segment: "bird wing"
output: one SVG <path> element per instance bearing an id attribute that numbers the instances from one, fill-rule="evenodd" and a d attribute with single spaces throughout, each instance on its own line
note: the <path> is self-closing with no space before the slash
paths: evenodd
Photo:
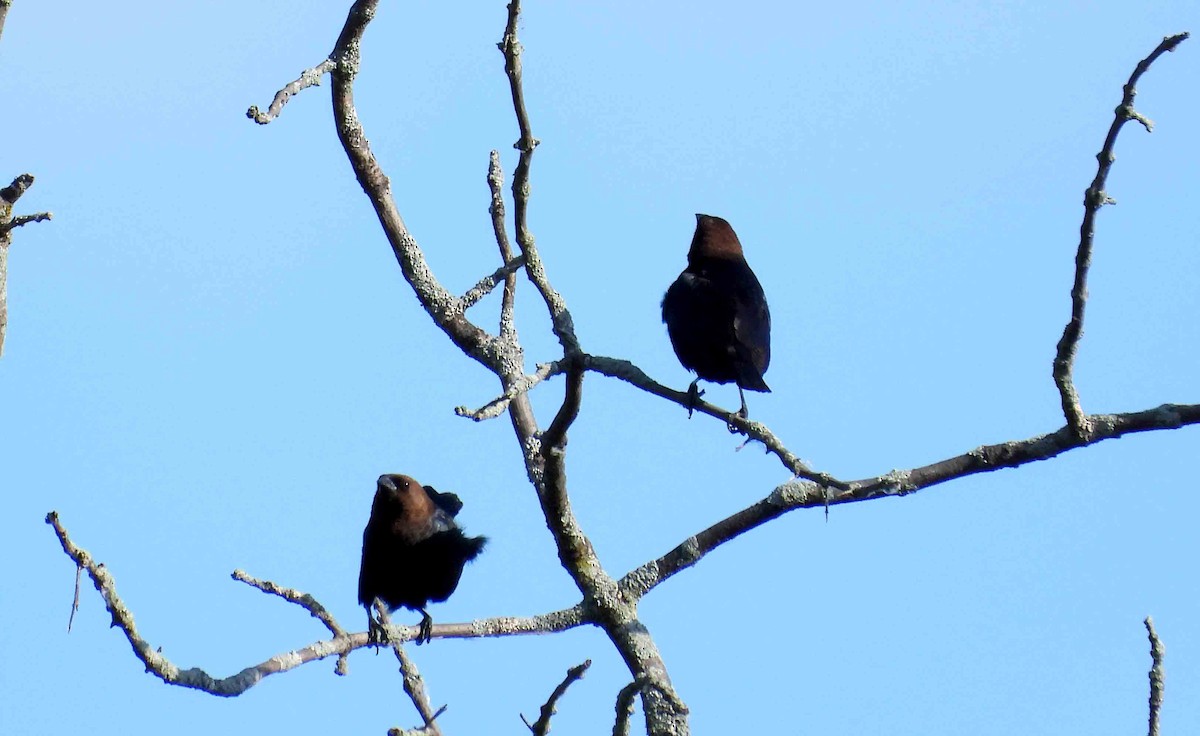
<path id="1" fill-rule="evenodd" d="M 738 352 L 739 384 L 746 388 L 758 390 L 769 390 L 763 378 L 770 361 L 770 337 L 771 319 L 765 295 L 756 277 L 747 267 L 734 297 L 734 315 L 733 326 Z"/>

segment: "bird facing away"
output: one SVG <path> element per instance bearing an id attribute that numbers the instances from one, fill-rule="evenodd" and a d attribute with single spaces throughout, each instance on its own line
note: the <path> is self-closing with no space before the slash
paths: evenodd
<path id="1" fill-rule="evenodd" d="M 743 390 L 770 392 L 763 378 L 770 361 L 770 314 L 763 289 L 744 257 L 742 246 L 728 222 L 718 217 L 697 213 L 697 224 L 688 254 L 688 265 L 666 292 L 662 302 L 662 314 L 674 351 L 683 366 L 698 376 L 689 386 L 689 414 L 702 393 L 696 389 L 700 379 L 723 384 L 736 381 L 741 399 L 740 417 L 748 416 Z"/>
<path id="2" fill-rule="evenodd" d="M 379 477 L 369 520 L 364 530 L 358 594 L 359 603 L 367 609 L 369 642 L 379 644 L 386 638 L 384 630 L 372 613 L 373 602 L 377 597 L 387 605 L 389 611 L 401 606 L 420 612 L 422 616 L 417 643 L 428 642 L 431 637 L 432 619 L 425 609 L 430 601 L 443 602 L 456 590 L 465 564 L 479 555 L 487 541 L 485 537 L 467 537 L 453 519 L 463 507 L 461 499 L 453 493 L 440 493 L 429 486 L 422 486 L 408 475 L 386 474 Z"/>

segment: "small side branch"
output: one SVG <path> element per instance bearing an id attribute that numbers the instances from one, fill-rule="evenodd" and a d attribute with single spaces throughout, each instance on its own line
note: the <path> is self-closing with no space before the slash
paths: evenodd
<path id="1" fill-rule="evenodd" d="M 613 736 L 629 736 L 630 721 L 634 710 L 634 701 L 637 694 L 645 688 L 648 682 L 648 677 L 642 676 L 625 686 L 619 691 L 615 706 L 616 716 L 613 731 Z"/>
<path id="2" fill-rule="evenodd" d="M 502 266 L 480 280 L 460 298 L 460 308 L 465 311 L 477 303 L 493 291 L 496 286 L 512 277 L 526 263 L 523 255 L 507 261 Z M 511 299 L 508 299 L 509 306 L 511 310 Z"/>
<path id="3" fill-rule="evenodd" d="M 505 206 L 503 196 L 504 177 L 498 150 L 492 150 L 489 155 L 489 163 L 487 177 L 490 195 L 489 212 L 501 259 L 506 265 L 514 261 L 505 223 Z M 515 272 L 505 275 L 499 324 L 499 336 L 502 343 L 511 346 L 514 351 L 520 351 L 514 316 L 516 280 Z M 518 257 L 522 266 L 526 262 L 523 254 Z M 519 360 L 516 364 L 521 364 L 524 360 Z"/>
<path id="4" fill-rule="evenodd" d="M 1143 622 L 1147 630 L 1150 643 L 1150 652 L 1152 660 L 1152 666 L 1149 672 L 1150 689 L 1149 702 L 1149 721 L 1148 732 L 1149 736 L 1159 736 L 1159 715 L 1163 699 L 1164 681 L 1163 659 L 1165 654 L 1165 650 L 1158 637 L 1151 617 L 1148 616 Z"/>
<path id="5" fill-rule="evenodd" d="M 1165 38 L 1148 57 L 1139 62 L 1123 89 L 1123 97 L 1098 156 L 1098 171 L 1084 194 L 1084 215 L 1080 230 L 1080 242 L 1077 250 L 1075 276 L 1071 292 L 1072 304 L 1071 316 L 1057 345 L 1052 374 L 1059 392 L 1064 416 L 1071 431 L 1085 438 L 1092 430 L 1082 409 L 1078 393 L 1073 381 L 1073 368 L 1079 342 L 1082 336 L 1087 298 L 1087 278 L 1092 259 L 1095 217 L 1101 206 L 1116 203 L 1105 191 L 1107 177 L 1115 160 L 1114 147 L 1119 133 L 1124 124 L 1130 120 L 1136 120 L 1151 132 L 1153 123 L 1133 108 L 1137 82 L 1155 60 L 1164 53 L 1173 50 L 1190 35 L 1186 32 Z"/>
<path id="6" fill-rule="evenodd" d="M 237 568 L 231 575 L 233 579 L 247 584 L 269 595 L 274 595 L 302 607 L 327 628 L 335 639 L 344 638 L 348 635 L 336 621 L 330 612 L 311 595 L 294 589 L 280 586 L 270 581 L 260 580 Z M 339 654 L 335 669 L 336 674 L 343 676 L 348 673 L 347 651 Z"/>
<path id="7" fill-rule="evenodd" d="M 549 378 L 560 374 L 565 371 L 562 360 L 538 365 L 534 374 L 526 376 L 510 384 L 503 394 L 477 410 L 471 410 L 464 406 L 460 406 L 455 409 L 455 413 L 459 416 L 469 418 L 477 422 L 497 417 L 502 414 L 508 405 L 516 398 L 526 393 L 536 385 Z"/>
<path id="8" fill-rule="evenodd" d="M 699 399 L 694 405 L 695 411 L 720 419 L 751 439 L 761 442 L 769 452 L 777 456 L 794 477 L 809 480 L 827 487 L 843 490 L 848 489 L 849 485 L 828 474 L 813 470 L 791 451 L 763 424 L 738 417 L 733 413 Z M 630 361 L 603 356 L 588 355 L 584 357 L 587 369 L 624 381 L 651 394 L 675 403 L 685 408 L 693 408 L 687 392 L 677 391 L 656 382 Z"/>
<path id="9" fill-rule="evenodd" d="M 346 636 L 346 632 L 340 626 L 326 608 L 315 599 L 312 595 L 289 588 L 282 587 L 270 581 L 260 580 L 249 575 L 240 569 L 236 569 L 231 575 L 233 579 L 247 584 L 267 594 L 277 596 L 301 607 L 308 611 L 311 615 L 325 625 L 332 635 L 336 637 Z"/>
<path id="10" fill-rule="evenodd" d="M 0 189 L 0 355 L 3 354 L 7 323 L 7 281 L 8 253 L 12 240 L 12 230 L 27 224 L 52 219 L 52 212 L 42 212 L 31 215 L 13 216 L 13 208 L 16 203 L 33 184 L 35 178 L 30 174 L 26 173 L 18 176 L 7 186 Z M 0 12 L 6 12 L 8 5 L 0 5 Z M 4 16 L 0 15 L 0 30 L 2 30 Z"/>
<path id="11" fill-rule="evenodd" d="M 557 711 L 557 704 L 566 692 L 570 685 L 581 679 L 593 662 L 589 659 L 584 662 L 569 669 L 564 679 L 554 690 L 545 704 L 541 707 L 539 718 L 531 725 L 522 714 L 521 719 L 535 736 L 546 736 L 550 731 L 550 720 Z"/>
<path id="12" fill-rule="evenodd" d="M 50 212 L 40 212 L 30 215 L 23 215 L 14 217 L 10 222 L 0 224 L 0 236 L 4 235 L 16 228 L 21 227 L 27 224 L 52 220 L 54 215 Z"/>
<path id="13" fill-rule="evenodd" d="M 284 107 L 292 97 L 307 88 L 320 85 L 321 78 L 326 74 L 332 72 L 336 67 L 336 62 L 327 58 L 319 64 L 302 72 L 300 77 L 286 85 L 277 92 L 267 111 L 262 113 L 256 105 L 250 106 L 246 113 L 247 117 L 261 125 L 268 124 L 278 117 Z"/>

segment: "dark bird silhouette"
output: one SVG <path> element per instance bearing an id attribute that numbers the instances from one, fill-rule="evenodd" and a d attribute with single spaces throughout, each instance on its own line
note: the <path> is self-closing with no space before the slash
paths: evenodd
<path id="1" fill-rule="evenodd" d="M 429 486 L 422 486 L 408 475 L 386 474 L 379 477 L 369 520 L 364 530 L 358 594 L 359 603 L 367 609 L 369 624 L 369 642 L 379 644 L 386 638 L 383 628 L 372 613 L 373 602 L 378 597 L 392 610 L 401 606 L 420 612 L 422 616 L 417 644 L 431 639 L 432 619 L 426 610 L 428 603 L 444 601 L 456 590 L 465 564 L 479 555 L 487 541 L 485 537 L 467 537 L 453 519 L 462 509 L 463 501 L 454 493 L 441 493 Z"/>
<path id="2" fill-rule="evenodd" d="M 684 367 L 696 373 L 698 378 L 689 385 L 689 414 L 703 392 L 696 390 L 699 379 L 723 384 L 736 381 L 741 399 L 740 417 L 748 416 L 743 390 L 770 392 L 763 378 L 770 361 L 770 314 L 763 289 L 744 257 L 741 244 L 728 222 L 718 217 L 697 213 L 697 225 L 688 254 L 688 265 L 666 292 L 662 302 L 662 314 L 674 351 Z"/>

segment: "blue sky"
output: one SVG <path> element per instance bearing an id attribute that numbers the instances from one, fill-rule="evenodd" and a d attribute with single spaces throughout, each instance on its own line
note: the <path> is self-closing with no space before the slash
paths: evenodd
<path id="1" fill-rule="evenodd" d="M 75 572 L 42 519 L 54 508 L 77 541 L 111 569 L 145 636 L 178 664 L 222 676 L 326 636 L 305 612 L 228 579 L 233 568 L 314 594 L 350 629 L 366 625 L 354 599 L 360 540 L 377 474 L 400 471 L 464 497 L 463 524 L 492 541 L 435 621 L 534 614 L 574 604 L 578 593 L 557 562 L 505 418 L 475 425 L 452 413 L 495 396 L 494 379 L 450 347 L 413 299 L 334 136 L 326 84 L 294 98 L 278 121 L 262 129 L 243 116 L 331 49 L 349 2 L 50 4 L 16 0 L 0 40 L 0 99 L 7 100 L 0 177 L 38 176 L 18 211 L 53 210 L 55 220 L 18 230 L 10 258 L 8 337 L 0 368 L 2 522 L 7 560 L 0 730 L 6 733 L 378 732 L 418 722 L 389 657 L 356 652 L 343 679 L 324 661 L 267 680 L 233 701 L 166 686 L 143 671 L 88 584 L 71 634 L 65 632 Z M 537 137 L 530 225 L 588 352 L 631 359 L 659 381 L 682 389 L 690 379 L 674 358 L 657 310 L 663 291 L 683 266 L 696 211 L 731 221 L 769 297 L 775 324 L 769 395 L 750 394 L 750 410 L 814 467 L 849 479 L 937 461 L 981 444 L 1033 436 L 1063 425 L 1049 366 L 1066 317 L 1083 192 L 1129 71 L 1165 35 L 1200 28 L 1195 3 L 873 3 L 528 3 L 522 25 L 527 101 Z M 701 735 L 729 730 L 837 734 L 1130 734 L 1145 728 L 1149 652 L 1141 619 L 1153 614 L 1168 651 L 1164 733 L 1200 731 L 1200 598 L 1196 586 L 1196 429 L 1112 441 L 1044 463 L 966 479 L 904 498 L 788 515 L 729 544 L 649 595 L 640 608 Z M 1127 125 L 1108 188 L 1119 204 L 1100 212 L 1086 329 L 1076 374 L 1086 411 L 1111 412 L 1197 401 L 1200 147 L 1200 40 L 1158 61 L 1140 85 L 1137 108 L 1158 123 L 1153 135 Z M 445 285 L 460 293 L 497 266 L 484 179 L 489 149 L 499 149 L 511 179 L 517 134 L 498 51 L 504 3 L 384 3 L 366 38 L 357 107 L 407 223 Z M 769 492 L 788 477 L 774 458 L 738 445 L 721 425 L 599 376 L 589 376 L 568 459 L 573 502 L 609 573 L 620 575 Z M 595 665 L 561 703 L 555 733 L 609 733 L 615 694 L 630 678 L 603 635 L 589 628 L 549 637 L 435 643 L 413 651 L 448 733 L 520 733 L 567 668 L 590 656 Z M 517 308 L 529 366 L 557 357 L 539 301 L 523 281 Z M 533 394 L 544 427 L 562 395 L 555 380 Z M 736 407 L 736 390 L 711 386 L 706 398 Z M 471 314 L 491 325 L 499 302 L 493 295 Z"/>

